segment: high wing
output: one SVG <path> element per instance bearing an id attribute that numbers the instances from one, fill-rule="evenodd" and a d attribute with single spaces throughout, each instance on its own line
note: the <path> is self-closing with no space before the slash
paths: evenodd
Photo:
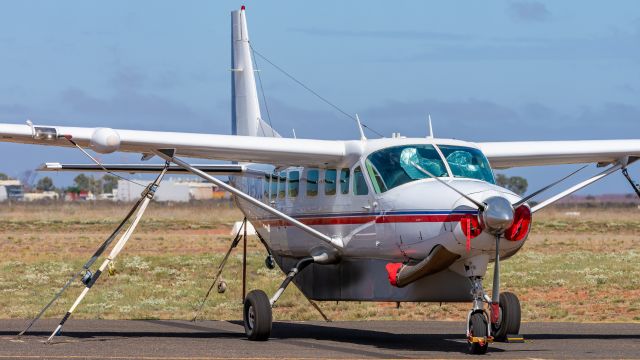
<path id="1" fill-rule="evenodd" d="M 501 169 L 515 167 L 550 165 L 585 163 L 597 163 L 603 165 L 619 162 L 624 163 L 640 158 L 640 139 L 630 139 L 628 140 L 587 140 L 565 141 L 533 141 L 511 142 L 486 142 L 477 144 L 489 160 L 493 168 Z"/>
<path id="2" fill-rule="evenodd" d="M 280 165 L 296 165 L 326 163 L 333 164 L 341 163 L 346 157 L 348 142 L 340 141 L 280 138 L 171 132 L 143 131 L 102 128 L 50 126 L 11 124 L 0 124 L 0 142 L 8 142 L 57 146 L 74 146 L 66 137 L 83 147 L 88 147 L 100 153 L 109 153 L 114 151 L 133 152 L 147 154 L 159 149 L 176 149 L 177 156 L 245 162 L 266 163 Z"/>

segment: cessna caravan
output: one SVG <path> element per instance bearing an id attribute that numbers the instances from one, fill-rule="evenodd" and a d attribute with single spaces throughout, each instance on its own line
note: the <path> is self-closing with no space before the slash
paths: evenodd
<path id="1" fill-rule="evenodd" d="M 282 137 L 262 119 L 256 87 L 245 10 L 232 11 L 232 135 L 149 131 L 28 124 L 0 124 L 0 141 L 18 143 L 86 148 L 102 154 L 120 151 L 141 153 L 144 161 L 157 156 L 165 161 L 165 166 L 146 164 L 113 164 L 83 165 L 47 163 L 46 170 L 101 170 L 135 172 L 188 172 L 215 183 L 232 194 L 242 212 L 253 225 L 275 262 L 287 274 L 279 290 L 270 297 L 261 290 L 252 290 L 245 298 L 243 316 L 246 334 L 250 340 L 267 340 L 271 334 L 272 307 L 291 281 L 310 299 L 320 301 L 445 302 L 471 302 L 466 322 L 466 335 L 471 353 L 485 353 L 491 341 L 503 341 L 520 331 L 520 302 L 514 293 L 500 291 L 500 261 L 515 255 L 526 242 L 534 213 L 564 197 L 631 164 L 640 157 L 640 140 L 540 141 L 482 143 L 430 137 L 366 139 L 360 121 L 354 121 L 354 130 L 360 129 L 360 136 L 355 140 L 335 141 Z M 594 163 L 605 168 L 602 172 L 532 207 L 528 203 L 531 196 L 524 198 L 496 184 L 493 170 L 516 167 L 567 164 Z M 184 158 L 213 159 L 231 161 L 229 165 L 193 165 Z M 484 290 L 482 282 L 490 262 L 495 262 L 491 292 Z M 230 175 L 230 181 L 225 183 L 212 175 Z"/>

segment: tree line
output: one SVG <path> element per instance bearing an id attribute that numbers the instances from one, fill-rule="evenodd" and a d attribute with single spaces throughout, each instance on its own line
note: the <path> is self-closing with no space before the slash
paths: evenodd
<path id="1" fill-rule="evenodd" d="M 106 193 L 110 193 L 115 189 L 117 189 L 118 181 L 118 177 L 108 174 L 106 174 L 101 177 L 97 178 L 92 175 L 88 176 L 81 173 L 74 178 L 74 185 L 59 188 L 54 185 L 53 179 L 47 176 L 40 178 L 34 186 L 30 184 L 23 184 L 30 187 L 35 187 L 36 190 L 41 191 L 74 192 L 75 193 L 89 191 L 95 194 Z M 4 173 L 0 173 L 0 180 L 11 180 L 11 178 Z"/>

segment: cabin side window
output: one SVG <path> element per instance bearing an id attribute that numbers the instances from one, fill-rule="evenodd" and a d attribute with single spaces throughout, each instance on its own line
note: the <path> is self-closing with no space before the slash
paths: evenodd
<path id="1" fill-rule="evenodd" d="M 366 181 L 363 173 L 360 166 L 359 166 L 354 169 L 353 178 L 354 179 L 353 186 L 353 191 L 354 195 L 367 195 L 368 193 L 368 189 Z"/>
<path id="2" fill-rule="evenodd" d="M 340 184 L 341 194 L 348 194 L 349 192 L 349 187 L 350 169 L 346 168 L 342 168 L 340 172 Z"/>
<path id="3" fill-rule="evenodd" d="M 273 172 L 275 173 L 271 174 L 270 191 L 270 197 L 269 195 L 270 200 L 274 201 L 276 199 L 277 195 L 278 177 L 277 173 Z"/>
<path id="4" fill-rule="evenodd" d="M 306 186 L 306 194 L 311 197 L 313 196 L 317 196 L 318 192 L 319 169 L 309 169 L 307 173 Z"/>
<path id="5" fill-rule="evenodd" d="M 279 199 L 283 199 L 285 198 L 286 190 L 286 172 L 282 170 L 279 174 L 278 189 L 278 197 Z"/>
<path id="6" fill-rule="evenodd" d="M 325 176 L 324 180 L 325 186 L 325 195 L 334 195 L 336 194 L 336 190 L 337 170 L 335 169 L 326 169 L 325 172 Z"/>
<path id="7" fill-rule="evenodd" d="M 270 178 L 271 178 L 270 174 L 265 174 L 263 180 L 263 199 L 261 199 L 265 202 L 268 202 L 269 198 L 270 184 Z"/>
<path id="8" fill-rule="evenodd" d="M 293 171 L 288 172 L 288 196 L 291 197 L 297 197 L 299 192 L 299 180 L 300 172 L 297 170 Z"/>

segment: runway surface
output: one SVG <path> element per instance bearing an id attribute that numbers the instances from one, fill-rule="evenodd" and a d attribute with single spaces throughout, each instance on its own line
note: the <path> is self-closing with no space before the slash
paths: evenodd
<path id="1" fill-rule="evenodd" d="M 65 326 L 62 336 L 57 337 L 50 346 L 43 343 L 57 323 L 57 320 L 42 320 L 26 335 L 16 340 L 16 335 L 26 324 L 27 320 L 0 320 L 0 358 L 34 358 L 53 359 L 86 358 L 113 359 L 262 358 L 451 358 L 473 357 L 466 354 L 466 342 L 463 335 L 465 324 L 458 322 L 412 322 L 400 321 L 324 322 L 276 322 L 273 326 L 272 338 L 266 342 L 251 342 L 245 339 L 241 322 L 211 321 L 192 322 L 164 320 L 70 320 Z M 492 344 L 488 352 L 492 358 L 640 358 L 640 324 L 524 323 L 521 330 L 527 342 L 518 344 Z"/>

